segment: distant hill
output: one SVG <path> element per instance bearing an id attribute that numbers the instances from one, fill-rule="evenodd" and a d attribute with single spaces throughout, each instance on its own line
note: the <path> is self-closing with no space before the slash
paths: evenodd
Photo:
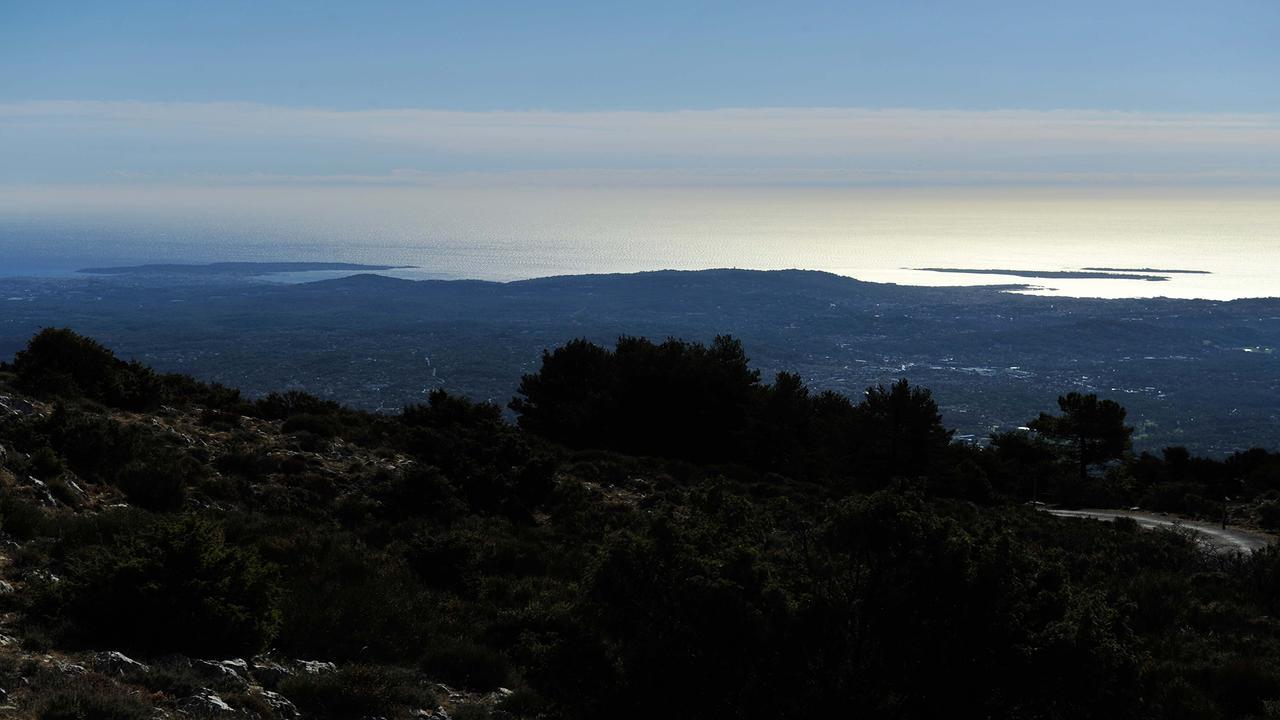
<path id="1" fill-rule="evenodd" d="M 406 266 L 371 265 L 344 263 L 303 262 L 223 262 L 207 264 L 150 264 L 126 266 L 85 268 L 76 271 L 83 274 L 106 275 L 151 275 L 155 274 L 178 275 L 234 275 L 251 276 L 280 273 L 319 271 L 378 271 L 400 269 Z"/>

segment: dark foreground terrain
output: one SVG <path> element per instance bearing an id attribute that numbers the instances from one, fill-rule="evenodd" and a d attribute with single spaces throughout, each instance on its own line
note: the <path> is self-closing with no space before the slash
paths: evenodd
<path id="1" fill-rule="evenodd" d="M 113 275 L 82 278 L 0 280 L 0 357 L 16 352 L 41 327 L 71 325 L 156 368 L 238 387 L 253 396 L 295 388 L 360 409 L 393 411 L 424 399 L 433 388 L 502 404 L 514 393 L 519 376 L 536 368 L 542 351 L 579 337 L 610 345 L 622 334 L 707 340 L 729 332 L 750 347 L 753 364 L 768 377 L 781 370 L 795 371 L 812 387 L 856 394 L 870 385 L 905 377 L 936 390 L 948 425 L 977 442 L 1023 423 L 1030 409 L 1051 409 L 1053 397 L 1070 389 L 1122 398 L 1136 427 L 1136 446 L 1154 450 L 1173 444 L 1220 456 L 1255 445 L 1280 449 L 1280 299 L 1221 302 L 1166 300 L 1080 300 L 1014 295 L 997 288 L 919 288 L 868 283 L 817 272 L 702 271 L 550 278 L 520 282 L 408 281 L 368 275 L 296 285 L 269 284 L 253 275 L 280 267 L 237 263 L 231 273 L 224 267 L 126 268 Z"/>
<path id="2" fill-rule="evenodd" d="M 1247 554 L 1216 551 L 1179 532 L 1051 516 L 1027 507 L 1026 500 L 1163 509 L 1214 518 L 1228 491 L 1230 522 L 1273 528 L 1280 524 L 1280 456 L 1254 449 L 1217 461 L 1178 449 L 1133 456 L 1122 408 L 1091 397 L 1066 396 L 1060 413 L 1034 419 L 1039 432 L 1002 434 L 985 449 L 951 442 L 930 393 L 902 382 L 849 398 L 809 389 L 797 374 L 761 380 L 736 341 L 722 336 L 709 345 L 626 339 L 613 348 L 578 342 L 556 349 L 518 385 L 514 426 L 494 407 L 440 392 L 396 415 L 368 414 L 295 391 L 248 401 L 236 391 L 116 360 L 105 347 L 66 330 L 37 335 L 0 373 L 0 704 L 8 717 L 50 719 L 251 718 L 889 718 L 1270 718 L 1280 713 L 1280 554 L 1273 545 Z"/>

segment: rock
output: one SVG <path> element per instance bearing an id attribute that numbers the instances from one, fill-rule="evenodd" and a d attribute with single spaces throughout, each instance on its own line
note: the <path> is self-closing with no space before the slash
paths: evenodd
<path id="1" fill-rule="evenodd" d="M 246 680 L 252 679 L 251 676 L 249 664 L 245 659 L 239 658 L 218 661 L 219 665 L 231 670 Z"/>
<path id="2" fill-rule="evenodd" d="M 202 688 L 195 694 L 178 702 L 178 711 L 184 714 L 200 716 L 205 715 L 213 715 L 226 713 L 231 714 L 235 713 L 234 709 L 221 699 L 212 689 Z"/>
<path id="3" fill-rule="evenodd" d="M 296 660 L 295 662 L 304 673 L 316 675 L 323 674 L 336 671 L 336 665 L 330 662 L 311 660 Z"/>
<path id="4" fill-rule="evenodd" d="M 42 568 L 31 571 L 27 577 L 38 583 L 44 583 L 55 584 L 61 581 L 60 577 Z"/>
<path id="5" fill-rule="evenodd" d="M 88 498 L 88 493 L 72 479 L 69 477 L 64 477 L 63 479 L 66 487 L 73 491 L 82 498 Z"/>
<path id="6" fill-rule="evenodd" d="M 271 707 L 277 716 L 287 720 L 299 717 L 299 713 L 295 705 L 286 698 L 278 693 L 268 690 L 263 690 L 261 695 Z"/>
<path id="7" fill-rule="evenodd" d="M 274 688 L 285 679 L 294 674 L 291 670 L 272 660 L 263 658 L 254 660 L 250 668 L 251 676 L 265 687 Z"/>
<path id="8" fill-rule="evenodd" d="M 463 699 L 466 695 L 464 692 L 451 688 L 447 685 L 442 683 L 436 683 L 436 689 L 439 693 L 443 693 L 450 701 L 455 701 Z"/>
<path id="9" fill-rule="evenodd" d="M 30 402 L 26 400 L 9 396 L 0 396 L 0 414 L 4 414 L 24 416 L 32 414 L 36 412 L 35 406 Z"/>
<path id="10" fill-rule="evenodd" d="M 192 660 L 191 665 L 192 670 L 200 676 L 213 681 L 227 681 L 239 687 L 246 687 L 249 683 L 247 667 L 242 675 L 240 668 L 234 664 L 226 664 L 220 661 L 198 660 Z"/>
<path id="11" fill-rule="evenodd" d="M 82 665 L 58 660 L 60 661 L 55 661 L 55 665 L 60 672 L 65 675 L 70 675 L 74 676 L 87 674 L 88 670 Z"/>
<path id="12" fill-rule="evenodd" d="M 123 675 L 133 672 L 149 672 L 149 667 L 117 651 L 100 652 L 92 658 L 91 665 L 97 672 L 110 675 Z"/>
<path id="13" fill-rule="evenodd" d="M 55 508 L 58 504 L 45 482 L 32 476 L 28 476 L 28 483 L 34 490 L 36 495 L 44 505 Z"/>

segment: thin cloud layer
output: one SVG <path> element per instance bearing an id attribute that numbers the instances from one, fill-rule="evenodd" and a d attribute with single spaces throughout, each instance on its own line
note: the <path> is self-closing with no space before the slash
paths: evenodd
<path id="1" fill-rule="evenodd" d="M 0 177 L 5 184 L 112 183 L 176 180 L 193 183 L 346 184 L 522 183 L 703 184 L 1012 184 L 1027 183 L 1170 185 L 1238 183 L 1269 186 L 1280 183 L 1280 117 L 1264 114 L 1161 114 L 1100 111 L 964 111 L 903 109 L 759 108 L 664 112 L 465 112 L 409 109 L 351 111 L 229 103 L 166 103 L 63 101 L 0 104 L 0 150 L 9 160 Z"/>

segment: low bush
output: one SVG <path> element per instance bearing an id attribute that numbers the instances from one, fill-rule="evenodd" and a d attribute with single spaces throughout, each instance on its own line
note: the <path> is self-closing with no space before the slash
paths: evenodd
<path id="1" fill-rule="evenodd" d="M 342 408 L 338 403 L 330 400 L 323 400 L 307 393 L 295 390 L 282 393 L 273 392 L 255 402 L 252 410 L 260 417 L 275 420 L 283 420 L 293 416 L 302 414 L 319 415 L 329 415 L 338 413 Z"/>
<path id="2" fill-rule="evenodd" d="M 331 415 L 325 415 L 306 413 L 290 415 L 283 423 L 281 428 L 284 433 L 292 433 L 307 432 L 322 438 L 333 438 L 341 433 L 342 427 L 338 419 Z"/>
<path id="3" fill-rule="evenodd" d="M 154 711 L 135 694 L 105 681 L 97 682 L 76 679 L 67 681 L 46 689 L 39 689 L 33 705 L 33 717 L 39 720 L 151 720 Z"/>
<path id="4" fill-rule="evenodd" d="M 271 528 L 252 527 L 267 557 L 277 562 L 282 569 L 283 598 L 280 629 L 274 645 L 279 651 L 303 657 L 320 655 L 335 660 L 411 661 L 416 658 L 442 621 L 435 597 L 401 562 L 362 543 L 350 535 L 327 528 L 290 523 Z"/>
<path id="5" fill-rule="evenodd" d="M 547 714 L 551 709 L 547 701 L 535 691 L 526 688 L 516 690 L 502 699 L 496 708 L 518 718 L 535 718 Z"/>
<path id="6" fill-rule="evenodd" d="M 49 531 L 49 517 L 40 507 L 9 492 L 0 492 L 0 529 L 20 540 L 29 540 Z"/>
<path id="7" fill-rule="evenodd" d="M 507 658 L 499 651 L 465 639 L 457 639 L 442 642 L 428 649 L 422 660 L 422 668 L 433 677 L 437 677 L 451 684 L 479 691 L 493 690 L 509 682 L 511 671 Z"/>
<path id="8" fill-rule="evenodd" d="M 132 528 L 107 544 L 82 546 L 69 551 L 66 575 L 61 581 L 46 583 L 36 591 L 32 613 L 54 627 L 62 641 L 75 645 L 105 647 L 156 653 L 183 652 L 199 655 L 247 655 L 263 648 L 275 633 L 278 623 L 278 588 L 275 570 L 261 562 L 254 551 L 225 543 L 221 529 L 213 523 L 193 517 L 170 519 L 155 518 L 141 528 Z"/>
<path id="9" fill-rule="evenodd" d="M 1264 529 L 1274 532 L 1280 529 L 1280 502 L 1272 501 L 1267 501 L 1260 504 L 1258 508 L 1259 523 Z"/>
<path id="10" fill-rule="evenodd" d="M 53 449 L 46 446 L 42 446 L 31 453 L 26 465 L 32 475 L 43 480 L 48 480 L 61 474 L 65 471 L 65 467 L 61 459 Z"/>
<path id="11" fill-rule="evenodd" d="M 152 462 L 135 462 L 127 465 L 120 470 L 115 482 L 131 504 L 153 511 L 173 511 L 181 508 L 186 497 L 187 487 L 186 476 L 191 472 L 176 462 L 159 464 Z"/>
<path id="12" fill-rule="evenodd" d="M 333 672 L 318 674 L 301 674 L 289 677 L 281 683 L 280 692 L 291 700 L 309 717 L 337 720 L 365 717 L 407 717 L 415 710 L 434 710 L 438 701 L 425 679 L 415 673 L 401 669 L 370 665 L 348 665 Z"/>

